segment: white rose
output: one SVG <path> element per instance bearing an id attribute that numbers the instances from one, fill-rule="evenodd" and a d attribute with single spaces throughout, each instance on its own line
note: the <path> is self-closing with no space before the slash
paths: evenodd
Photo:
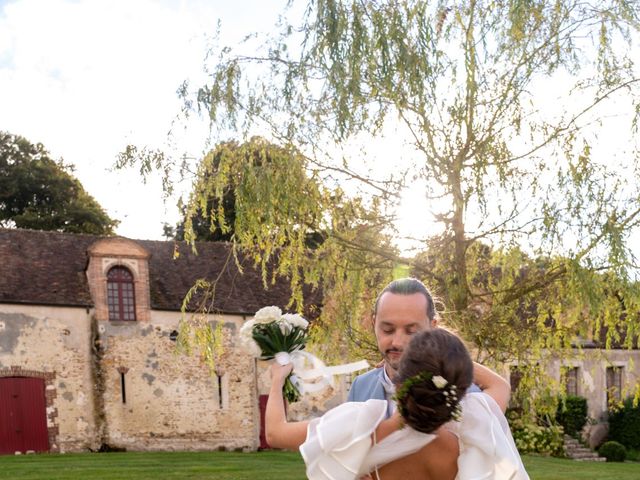
<path id="1" fill-rule="evenodd" d="M 252 339 L 241 339 L 240 344 L 241 348 L 247 353 L 253 357 L 257 358 L 262 356 L 262 351 L 258 344 Z"/>
<path id="2" fill-rule="evenodd" d="M 285 318 L 286 315 L 283 315 L 277 322 L 278 325 L 282 334 L 285 335 L 289 334 L 293 329 L 293 327 Z"/>
<path id="3" fill-rule="evenodd" d="M 254 357 L 259 357 L 263 354 L 259 346 L 253 338 L 252 333 L 253 328 L 255 324 L 255 320 L 249 320 L 243 324 L 239 331 L 238 338 L 240 347 L 247 353 Z"/>
<path id="4" fill-rule="evenodd" d="M 269 307 L 264 307 L 257 312 L 254 317 L 254 322 L 257 323 L 266 324 L 274 322 L 280 319 L 282 315 L 282 312 L 280 308 L 275 306 L 267 306 Z"/>
<path id="5" fill-rule="evenodd" d="M 447 385 L 448 381 L 443 377 L 439 375 L 432 377 L 432 381 L 436 387 L 436 388 L 441 389 Z"/>
<path id="6" fill-rule="evenodd" d="M 247 338 L 252 339 L 252 331 L 255 324 L 255 320 L 250 320 L 246 322 L 245 322 L 239 331 L 239 337 L 242 338 Z"/>
<path id="7" fill-rule="evenodd" d="M 292 327 L 298 327 L 304 330 L 308 328 L 308 321 L 298 314 L 282 314 L 282 319 L 288 323 Z"/>

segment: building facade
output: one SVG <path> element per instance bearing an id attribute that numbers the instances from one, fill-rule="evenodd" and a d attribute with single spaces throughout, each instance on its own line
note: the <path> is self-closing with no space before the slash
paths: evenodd
<path id="1" fill-rule="evenodd" d="M 207 450 L 222 449 L 254 450 L 260 447 L 260 396 L 267 393 L 264 381 L 266 367 L 235 347 L 234 336 L 245 320 L 265 305 L 286 306 L 290 292 L 286 282 L 264 288 L 260 273 L 247 263 L 240 275 L 228 243 L 199 243 L 196 256 L 186 244 L 171 242 L 135 241 L 118 237 L 103 237 L 11 229 L 0 231 L 0 453 L 35 451 L 68 452 L 107 449 L 152 450 Z M 208 301 L 210 313 L 199 319 L 224 334 L 223 350 L 212 372 L 196 352 L 188 356 L 175 352 L 183 298 L 198 278 L 216 282 L 215 297 L 207 299 L 195 293 L 186 311 L 197 311 L 199 302 Z"/>
<path id="2" fill-rule="evenodd" d="M 254 450 L 265 446 L 262 417 L 270 384 L 267 362 L 258 362 L 236 347 L 236 335 L 245 320 L 265 305 L 278 305 L 284 310 L 291 293 L 287 282 L 278 282 L 265 290 L 260 272 L 240 255 L 241 273 L 228 243 L 197 243 L 197 255 L 184 243 L 152 241 L 0 228 L 0 454 L 33 451 L 70 452 L 106 449 L 151 450 Z M 609 400 L 625 396 L 640 383 L 640 350 L 581 349 L 567 358 L 553 358 L 547 367 L 548 377 L 564 384 L 568 393 L 587 397 L 590 416 L 596 424 L 604 425 Z M 215 295 L 207 298 L 197 291 L 186 306 L 186 316 L 196 315 L 204 301 L 211 313 L 198 317 L 199 322 L 219 330 L 223 336 L 223 350 L 212 372 L 196 351 L 189 355 L 176 352 L 184 297 L 199 278 L 215 283 Z M 330 388 L 289 407 L 290 419 L 315 417 L 346 400 L 349 378 L 338 378 L 334 389 Z M 504 375 L 515 385 L 517 366 L 505 366 Z M 602 438 L 603 428 L 591 425 L 595 437 Z M 307 292 L 306 302 L 315 305 L 314 292 Z"/>

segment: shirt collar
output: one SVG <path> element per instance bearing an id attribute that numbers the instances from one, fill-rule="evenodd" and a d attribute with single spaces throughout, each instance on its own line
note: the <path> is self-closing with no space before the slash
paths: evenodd
<path id="1" fill-rule="evenodd" d="M 392 397 L 395 393 L 395 386 L 388 375 L 386 371 L 386 369 L 383 365 L 382 371 L 383 369 L 383 374 L 381 378 L 381 382 L 386 394 L 387 398 Z"/>

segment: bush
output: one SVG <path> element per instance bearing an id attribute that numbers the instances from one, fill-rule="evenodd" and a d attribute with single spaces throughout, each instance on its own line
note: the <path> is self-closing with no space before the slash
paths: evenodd
<path id="1" fill-rule="evenodd" d="M 606 458 L 608 462 L 622 462 L 625 460 L 627 452 L 625 447 L 621 444 L 615 441 L 607 441 L 600 447 L 599 451 L 599 455 Z"/>
<path id="2" fill-rule="evenodd" d="M 558 425 L 550 425 L 540 424 L 536 421 L 527 420 L 511 412 L 509 415 L 509 421 L 516 446 L 521 454 L 534 453 L 550 456 L 561 457 L 565 457 L 563 436 L 564 432 L 562 426 Z"/>
<path id="3" fill-rule="evenodd" d="M 574 437 L 579 437 L 582 429 L 587 421 L 587 416 L 588 408 L 586 398 L 578 396 L 568 396 L 560 400 L 556 414 L 556 421 L 563 426 L 565 433 Z"/>
<path id="4" fill-rule="evenodd" d="M 627 449 L 626 460 L 636 462 L 640 462 L 640 450 L 631 449 Z"/>
<path id="5" fill-rule="evenodd" d="M 631 396 L 624 401 L 622 408 L 613 411 L 609 411 L 609 433 L 608 438 L 617 442 L 628 448 L 636 449 L 640 449 L 640 404 L 634 407 Z"/>

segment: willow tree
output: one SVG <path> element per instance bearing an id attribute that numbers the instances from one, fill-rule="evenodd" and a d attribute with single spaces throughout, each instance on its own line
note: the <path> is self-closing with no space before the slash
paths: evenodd
<path id="1" fill-rule="evenodd" d="M 372 278 L 388 280 L 393 261 L 412 262 L 350 230 L 350 237 L 332 228 L 352 213 L 328 191 L 345 182 L 359 185 L 360 204 L 380 212 L 389 212 L 404 188 L 421 188 L 433 203 L 442 234 L 427 241 L 430 254 L 446 260 L 437 262 L 437 268 L 416 270 L 428 284 L 437 284 L 447 300 L 448 321 L 476 342 L 479 352 L 505 351 L 513 357 L 571 345 L 575 331 L 588 337 L 605 325 L 613 336 L 622 323 L 630 343 L 639 332 L 640 292 L 634 285 L 636 268 L 629 240 L 638 225 L 640 210 L 637 154 L 633 140 L 637 125 L 639 80 L 632 56 L 632 42 L 638 35 L 640 5 L 634 1 L 615 0 L 391 1 L 309 1 L 303 11 L 294 1 L 271 37 L 261 40 L 259 51 L 243 52 L 244 47 L 224 48 L 209 55 L 210 82 L 194 91 L 186 83 L 181 90 L 187 110 L 206 111 L 216 129 L 246 132 L 261 131 L 288 148 L 295 146 L 298 152 L 283 169 L 311 174 L 319 190 L 300 192 L 284 170 L 277 177 L 256 175 L 256 165 L 243 165 L 254 184 L 237 198 L 237 203 L 258 208 L 283 208 L 281 218 L 270 216 L 235 225 L 235 243 L 251 250 L 262 263 L 277 249 L 285 247 L 291 253 L 278 257 L 278 271 L 299 283 L 321 281 L 331 292 L 332 317 L 325 316 L 324 326 L 348 317 L 341 328 L 351 329 L 370 307 Z M 323 223 L 332 248 L 365 254 L 326 257 L 325 268 L 309 257 L 296 229 L 265 228 L 265 223 L 310 216 Z M 391 131 L 411 148 L 410 154 L 387 160 L 394 164 L 393 175 L 376 178 L 366 141 Z M 626 113 L 629 120 L 604 158 L 598 133 L 613 114 Z M 253 193 L 280 186 L 282 197 L 269 197 L 269 207 Z M 476 282 L 481 269 L 501 274 L 491 282 Z M 493 246 L 496 254 L 483 258 L 479 242 Z M 357 272 L 368 281 L 348 283 L 347 272 Z M 386 270 L 371 274 L 371 268 L 384 262 Z M 387 222 L 387 218 L 367 220 L 373 225 Z M 550 259 L 528 267 L 532 258 Z M 334 260 L 340 268 L 326 268 Z"/>
<path id="2" fill-rule="evenodd" d="M 196 240 L 207 240 L 207 232 L 201 232 L 205 226 L 212 233 L 232 242 L 232 255 L 253 259 L 262 269 L 264 286 L 267 290 L 276 281 L 291 283 L 290 309 L 318 314 L 313 309 L 305 308 L 307 294 L 317 299 L 320 291 L 325 299 L 322 315 L 314 321 L 314 333 L 327 341 L 329 336 L 334 337 L 324 354 L 335 357 L 353 354 L 370 354 L 374 347 L 366 329 L 361 329 L 358 320 L 367 315 L 367 302 L 361 302 L 362 292 L 375 292 L 388 280 L 393 269 L 396 252 L 375 204 L 364 205 L 359 198 L 347 195 L 338 188 L 330 188 L 321 181 L 305 156 L 294 147 L 277 145 L 257 136 L 244 142 L 228 141 L 218 143 L 198 164 L 189 198 L 184 205 L 183 238 L 195 245 Z M 196 348 L 207 342 L 215 342 L 201 316 L 196 315 L 183 324 L 184 338 L 194 338 Z M 215 295 L 215 279 L 195 285 L 188 297 L 197 290 L 209 289 L 205 296 L 210 301 Z"/>

